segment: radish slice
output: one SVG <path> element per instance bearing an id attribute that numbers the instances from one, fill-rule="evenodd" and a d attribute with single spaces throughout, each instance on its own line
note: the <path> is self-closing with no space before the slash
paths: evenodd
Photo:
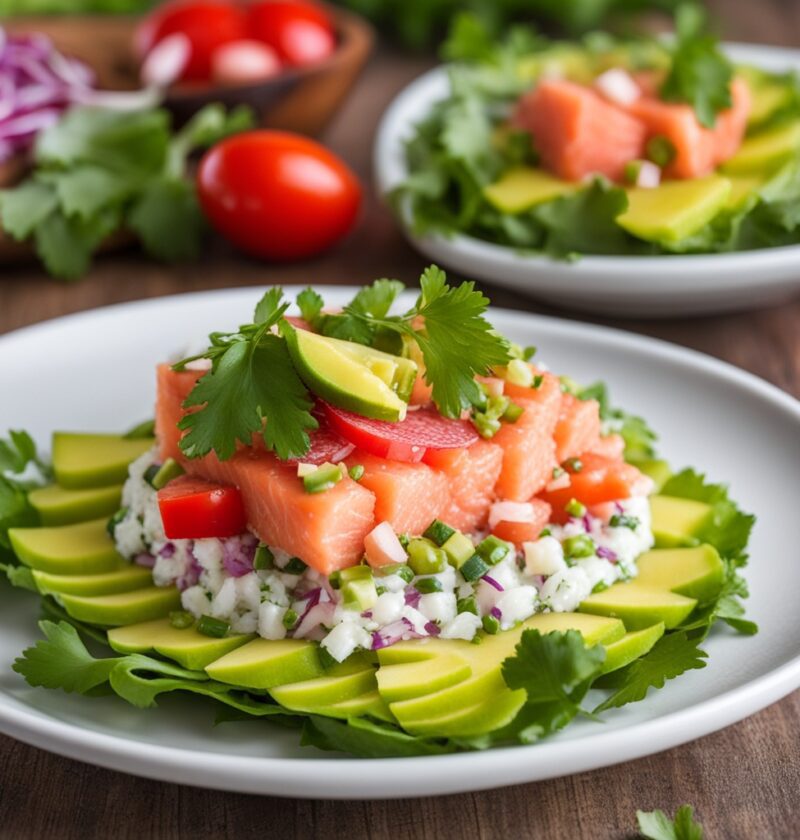
<path id="1" fill-rule="evenodd" d="M 365 538 L 365 550 L 369 566 L 378 567 L 398 563 L 406 563 L 407 555 L 394 530 L 388 521 L 383 521 L 370 532 Z"/>
<path id="2" fill-rule="evenodd" d="M 140 75 L 142 83 L 148 87 L 165 88 L 177 81 L 183 72 L 191 57 L 191 43 L 186 35 L 179 33 L 174 33 L 161 40 L 148 52 L 141 66 Z"/>
<path id="3" fill-rule="evenodd" d="M 499 522 L 533 522 L 535 515 L 533 505 L 529 503 L 523 503 L 508 501 L 501 501 L 493 504 L 490 510 L 489 519 L 489 523 L 490 529 L 494 529 Z"/>
<path id="4" fill-rule="evenodd" d="M 619 68 L 614 68 L 606 71 L 596 78 L 594 83 L 596 88 L 606 99 L 615 104 L 623 106 L 628 106 L 639 100 L 641 93 L 639 86 L 628 72 Z"/>
<path id="5" fill-rule="evenodd" d="M 211 59 L 212 78 L 217 82 L 230 83 L 244 83 L 255 82 L 270 78 L 279 74 L 282 68 L 280 59 L 276 51 L 266 44 L 253 40 L 240 40 L 223 45 L 213 52 Z"/>

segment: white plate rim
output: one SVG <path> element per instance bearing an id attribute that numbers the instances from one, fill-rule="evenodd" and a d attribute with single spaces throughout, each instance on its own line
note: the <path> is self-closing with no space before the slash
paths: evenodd
<path id="1" fill-rule="evenodd" d="M 782 276 L 800 260 L 800 244 L 721 254 L 631 255 L 585 255 L 575 262 L 556 260 L 543 255 L 532 254 L 460 233 L 447 236 L 436 234 L 417 235 L 407 218 L 399 221 L 409 241 L 430 257 L 447 262 L 462 271 L 480 273 L 485 279 L 520 290 L 517 282 L 504 282 L 499 272 L 517 276 L 524 270 L 529 272 L 530 293 L 569 301 L 577 307 L 586 308 L 577 295 L 590 292 L 592 282 L 605 281 L 604 291 L 629 296 L 631 313 L 644 312 L 648 299 L 662 299 L 665 291 L 653 280 L 658 279 L 671 284 L 670 298 L 696 293 L 697 278 L 701 277 L 711 291 L 744 290 L 753 283 L 752 273 L 761 271 L 763 276 L 758 286 L 765 292 L 800 285 Z M 419 100 L 430 101 L 429 89 L 443 86 L 448 65 L 439 65 L 418 77 L 396 95 L 384 113 L 376 133 L 373 149 L 373 169 L 378 195 L 383 198 L 407 176 L 407 169 L 401 147 L 409 127 L 404 114 Z M 800 69 L 800 50 L 762 45 L 730 42 L 724 44 L 725 50 L 736 60 L 775 70 Z M 630 285 L 631 280 L 644 276 L 651 282 Z M 712 311 L 715 307 L 704 304 L 701 311 Z"/>
<path id="2" fill-rule="evenodd" d="M 726 727 L 786 696 L 800 686 L 800 653 L 795 657 L 758 678 L 691 707 L 621 729 L 569 741 L 551 742 L 463 754 L 386 759 L 257 758 L 164 746 L 155 752 L 152 745 L 122 737 L 88 730 L 74 724 L 55 720 L 38 711 L 17 709 L 0 693 L 0 731 L 46 750 L 113 769 L 160 780 L 233 791 L 293 797 L 348 799 L 381 799 L 437 795 L 499 787 L 582 772 L 657 753 Z M 759 398 L 800 423 L 800 402 L 764 380 L 713 357 L 663 341 L 610 328 L 499 308 L 492 310 L 501 315 L 525 318 L 534 329 L 540 323 L 560 332 L 584 334 L 643 356 L 659 357 L 693 372 L 700 372 Z M 257 289 L 246 287 L 187 293 L 102 307 L 53 319 L 0 336 L 0 352 L 15 341 L 66 323 L 89 322 L 126 312 L 186 300 L 228 296 L 255 297 Z M 347 768 L 358 769 L 358 783 L 348 781 Z M 432 786 L 428 772 L 434 765 L 437 780 Z M 345 295 L 353 287 L 330 287 Z M 301 288 L 286 287 L 287 294 Z"/>

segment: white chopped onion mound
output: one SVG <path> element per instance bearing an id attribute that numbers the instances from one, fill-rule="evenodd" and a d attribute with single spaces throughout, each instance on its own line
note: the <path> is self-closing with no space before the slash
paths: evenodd
<path id="1" fill-rule="evenodd" d="M 155 492 L 144 479 L 144 473 L 157 459 L 155 450 L 132 462 L 123 492 L 123 505 L 128 512 L 115 528 L 115 541 L 122 556 L 152 568 L 154 584 L 161 586 L 178 585 L 183 608 L 197 618 L 207 614 L 228 622 L 233 633 L 256 633 L 265 639 L 302 638 L 318 641 L 336 661 L 342 661 L 356 651 L 382 648 L 403 640 L 431 637 L 471 641 L 482 627 L 483 617 L 493 616 L 504 632 L 538 612 L 573 612 L 591 592 L 637 575 L 636 558 L 653 546 L 649 503 L 645 494 L 609 504 L 609 514 L 626 517 L 627 525 L 614 527 L 597 516 L 572 517 L 565 525 L 548 525 L 550 532 L 492 567 L 486 577 L 472 583 L 449 565 L 439 574 L 415 577 L 409 584 L 399 574 L 373 575 L 379 597 L 369 610 L 344 605 L 341 591 L 333 588 L 327 577 L 308 567 L 298 575 L 285 570 L 292 558 L 280 548 L 270 546 L 275 561 L 272 569 L 252 570 L 252 558 L 259 540 L 250 533 L 225 539 L 168 540 L 163 531 Z M 578 559 L 564 557 L 563 543 L 567 538 L 585 535 L 593 540 L 594 554 Z M 421 594 L 415 585 L 424 577 L 437 579 L 442 591 Z M 478 614 L 459 610 L 459 600 L 474 598 Z M 298 618 L 289 631 L 285 619 L 291 609 Z"/>

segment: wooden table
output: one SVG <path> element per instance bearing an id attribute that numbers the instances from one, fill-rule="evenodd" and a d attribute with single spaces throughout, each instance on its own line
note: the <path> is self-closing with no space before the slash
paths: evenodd
<path id="1" fill-rule="evenodd" d="M 0 837 L 116 838 L 229 837 L 375 838 L 524 837 L 577 838 L 623 838 L 634 834 L 636 809 L 663 808 L 670 812 L 683 802 L 693 802 L 711 838 L 788 838 L 800 834 L 800 692 L 739 724 L 688 745 L 649 758 L 577 776 L 491 792 L 412 801 L 359 803 L 288 800 L 213 792 L 135 778 L 55 756 L 0 736 Z M 0 332 L 67 313 L 123 301 L 223 286 L 305 283 L 361 283 L 386 274 L 413 284 L 425 262 L 405 244 L 388 214 L 370 197 L 358 231 L 338 251 L 301 265 L 269 266 L 241 258 L 221 243 L 214 243 L 201 264 L 168 268 L 131 253 L 99 260 L 88 279 L 77 285 L 56 284 L 35 267 L 5 268 L 0 283 Z M 800 393 L 800 301 L 771 309 L 704 319 L 624 322 L 592 319 L 693 347 L 751 371 L 798 397 Z M 374 60 L 325 139 L 369 181 L 371 135 L 379 114 L 396 92 L 431 63 L 428 59 L 408 58 L 384 48 Z M 727 38 L 800 46 L 800 5 L 794 0 L 718 1 L 714 5 L 727 16 Z M 540 312 L 554 311 L 513 293 L 490 290 L 496 304 Z"/>

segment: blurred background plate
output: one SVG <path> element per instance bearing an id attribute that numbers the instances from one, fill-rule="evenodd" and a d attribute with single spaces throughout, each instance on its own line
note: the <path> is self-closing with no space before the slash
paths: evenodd
<path id="1" fill-rule="evenodd" d="M 721 254 L 661 256 L 584 256 L 572 263 L 524 253 L 469 236 L 416 235 L 405 217 L 402 221 L 409 242 L 426 256 L 469 277 L 477 278 L 559 305 L 582 311 L 625 317 L 664 317 L 704 314 L 760 307 L 785 301 L 800 291 L 800 245 Z M 433 103 L 447 96 L 449 88 L 446 67 L 439 67 L 421 76 L 398 95 L 383 116 L 374 144 L 374 164 L 376 187 L 384 197 L 408 176 L 403 146 L 414 124 L 426 116 Z M 756 45 L 726 44 L 724 49 L 733 60 L 777 72 L 800 71 L 800 51 Z"/>

